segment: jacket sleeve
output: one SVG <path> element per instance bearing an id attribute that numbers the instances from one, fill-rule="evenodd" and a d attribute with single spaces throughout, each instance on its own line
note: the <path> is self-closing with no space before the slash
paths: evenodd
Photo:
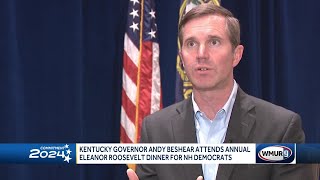
<path id="1" fill-rule="evenodd" d="M 157 174 L 155 168 L 153 164 L 138 164 L 136 170 L 136 172 L 140 180 L 158 180 Z M 148 117 L 144 119 L 142 123 L 141 134 L 140 144 L 141 143 L 150 143 L 150 142 L 148 138 L 148 131 L 147 129 Z"/>
<path id="2" fill-rule="evenodd" d="M 315 171 L 314 165 L 310 164 L 297 164 L 293 165 L 289 164 L 286 164 L 282 165 L 274 165 L 273 168 L 272 179 L 275 180 L 279 179 L 284 180 L 298 180 L 302 179 L 311 180 L 318 180 L 318 178 Z M 289 123 L 282 139 L 282 143 L 304 143 L 305 141 L 305 135 L 302 129 L 301 120 L 300 116 L 298 114 L 294 113 L 289 121 Z"/>

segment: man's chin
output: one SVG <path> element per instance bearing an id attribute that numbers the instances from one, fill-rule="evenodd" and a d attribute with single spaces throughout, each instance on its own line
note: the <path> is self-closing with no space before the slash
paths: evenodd
<path id="1" fill-rule="evenodd" d="M 194 90 L 203 91 L 209 91 L 217 89 L 216 88 L 214 85 L 207 85 L 201 84 L 200 86 L 195 84 L 194 83 L 193 88 Z"/>

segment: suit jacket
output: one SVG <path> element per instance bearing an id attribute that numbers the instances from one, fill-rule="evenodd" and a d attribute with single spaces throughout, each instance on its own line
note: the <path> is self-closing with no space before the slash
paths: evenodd
<path id="1" fill-rule="evenodd" d="M 239 87 L 233 108 L 226 134 L 225 143 L 304 143 L 305 136 L 301 126 L 301 120 L 298 114 L 257 98 L 247 95 Z M 141 143 L 197 143 L 194 114 L 191 98 L 170 106 L 145 118 L 143 122 L 141 133 Z M 220 164 L 218 170 L 216 179 L 219 180 L 279 180 L 277 179 L 286 180 L 315 179 L 312 175 L 311 165 L 238 165 Z M 196 180 L 197 176 L 202 175 L 202 168 L 201 164 L 157 165 L 151 164 L 146 165 L 138 165 L 136 172 L 141 180 Z"/>

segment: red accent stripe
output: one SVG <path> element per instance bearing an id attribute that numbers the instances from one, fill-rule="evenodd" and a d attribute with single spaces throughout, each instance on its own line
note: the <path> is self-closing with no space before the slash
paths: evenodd
<path id="1" fill-rule="evenodd" d="M 130 58 L 127 54 L 126 50 L 125 52 L 124 50 L 123 59 L 123 69 L 124 69 L 126 73 L 135 84 L 136 86 L 137 84 L 137 77 L 138 69 L 137 67 Z"/>
<path id="2" fill-rule="evenodd" d="M 162 96 L 162 89 L 160 85 L 160 109 L 164 108 L 163 107 Z"/>
<path id="3" fill-rule="evenodd" d="M 122 87 L 122 106 L 131 122 L 134 124 L 135 124 L 135 121 L 136 107 L 129 98 L 126 93 L 124 89 Z"/>
<path id="4" fill-rule="evenodd" d="M 124 143 L 133 143 L 127 135 L 123 126 L 120 126 L 120 138 L 123 144 Z"/>
<path id="5" fill-rule="evenodd" d="M 140 131 L 143 118 L 150 114 L 151 108 L 151 100 L 152 80 L 152 52 L 153 54 L 152 47 L 152 42 L 147 41 L 149 42 L 143 42 L 141 52 L 142 50 L 140 65 L 140 86 L 139 103 L 139 107 L 138 132 L 137 141 L 140 141 Z"/>

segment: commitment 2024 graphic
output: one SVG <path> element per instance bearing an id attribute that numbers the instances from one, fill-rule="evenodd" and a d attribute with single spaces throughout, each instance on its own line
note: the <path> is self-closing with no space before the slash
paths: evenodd
<path id="1" fill-rule="evenodd" d="M 11 143 L 9 144 L 0 144 L 0 163 L 31 163 L 29 164 L 36 163 L 47 163 L 70 164 L 75 164 L 76 150 L 76 144 L 70 144 L 66 143 L 62 144 L 24 144 L 16 143 L 18 144 Z"/>

